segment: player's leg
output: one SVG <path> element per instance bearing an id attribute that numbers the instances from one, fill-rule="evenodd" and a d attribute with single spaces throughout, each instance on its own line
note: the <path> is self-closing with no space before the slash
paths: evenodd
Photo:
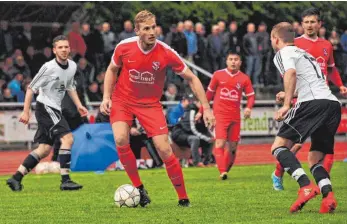
<path id="1" fill-rule="evenodd" d="M 276 168 L 274 172 L 273 172 L 271 176 L 273 184 L 273 186 L 274 190 L 281 191 L 279 190 L 284 190 L 283 183 L 283 176 L 285 171 L 284 170 L 280 163 L 277 160 L 276 164 Z M 302 148 L 302 144 L 294 144 L 290 151 L 296 155 L 298 151 Z"/>
<path id="2" fill-rule="evenodd" d="M 216 139 L 215 142 L 214 154 L 220 175 L 220 179 L 222 180 L 226 180 L 227 178 L 227 167 L 225 161 L 224 152 L 225 154 L 225 148 L 228 136 L 228 130 L 230 123 L 231 122 L 221 120 L 218 116 L 216 119 L 215 136 Z"/>
<path id="3" fill-rule="evenodd" d="M 191 205 L 190 204 L 186 191 L 182 169 L 180 165 L 178 160 L 173 153 L 168 137 L 168 129 L 165 117 L 162 110 L 162 107 L 159 103 L 157 106 L 150 108 L 134 108 L 134 112 L 140 123 L 147 133 L 148 137 L 152 137 L 153 142 L 157 150 L 159 155 L 163 161 L 168 175 L 175 189 L 179 199 L 179 206 L 187 207 Z"/>
<path id="4" fill-rule="evenodd" d="M 315 180 L 319 187 L 322 194 L 323 198 L 320 210 L 320 213 L 329 213 L 334 211 L 337 206 L 337 202 L 334 196 L 328 170 L 323 166 L 322 162 L 324 158 L 327 154 L 332 155 L 334 154 L 334 138 L 341 119 L 341 111 L 339 103 L 334 102 L 329 109 L 330 110 L 327 116 L 327 120 L 326 124 L 318 129 L 312 134 L 311 138 L 312 140 L 311 149 L 309 153 L 309 163 L 312 175 L 314 176 Z"/>
<path id="5" fill-rule="evenodd" d="M 128 106 L 122 102 L 113 102 L 112 106 L 113 105 L 117 105 L 111 108 L 110 122 L 112 125 L 113 132 L 116 144 L 116 146 L 119 158 L 129 178 L 134 186 L 139 189 L 140 195 L 140 205 L 143 207 L 150 203 L 151 201 L 148 195 L 140 178 L 137 167 L 136 159 L 134 154 L 132 150 L 131 151 L 129 136 L 130 131 L 130 127 L 134 118 L 130 108 L 126 107 Z"/>
<path id="6" fill-rule="evenodd" d="M 21 191 L 23 187 L 21 183 L 24 176 L 30 172 L 40 161 L 42 159 L 48 156 L 50 152 L 51 148 L 51 145 L 47 144 L 39 144 L 39 146 L 28 155 L 23 162 L 18 168 L 16 172 L 11 178 L 7 180 L 7 185 L 14 191 Z"/>
<path id="7" fill-rule="evenodd" d="M 289 150 L 293 145 L 292 141 L 288 139 L 281 137 L 277 136 L 273 144 L 271 149 L 272 153 L 289 175 L 299 183 L 300 189 L 298 193 L 298 198 L 292 205 L 289 212 L 296 212 L 302 209 L 302 208 L 309 200 L 313 198 L 318 194 L 318 190 L 310 181 L 307 175 L 303 169 L 300 163 L 297 159 L 295 155 Z"/>
<path id="8" fill-rule="evenodd" d="M 179 201 L 179 205 L 182 206 L 186 207 L 190 205 L 188 197 L 185 186 L 184 178 L 183 174 L 182 169 L 178 160 L 174 154 L 173 155 L 172 149 L 169 143 L 168 136 L 167 134 L 161 134 L 152 137 L 155 146 L 158 151 L 159 154 L 165 165 L 166 170 L 169 177 L 175 189 L 178 196 Z"/>
<path id="9" fill-rule="evenodd" d="M 233 122 L 229 127 L 228 134 L 228 147 L 225 151 L 224 156 L 225 158 L 226 172 L 229 172 L 233 165 L 235 161 L 236 157 L 236 153 L 238 144 L 240 137 L 240 123 L 238 120 L 237 122 Z"/>

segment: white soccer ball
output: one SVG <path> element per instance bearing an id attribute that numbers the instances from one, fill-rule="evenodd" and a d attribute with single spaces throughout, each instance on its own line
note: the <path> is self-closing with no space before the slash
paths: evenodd
<path id="1" fill-rule="evenodd" d="M 59 174 L 60 172 L 60 163 L 58 162 L 50 162 L 49 165 L 49 173 L 54 173 Z"/>
<path id="2" fill-rule="evenodd" d="M 42 162 L 38 164 L 37 165 L 35 168 L 35 173 L 38 174 L 45 174 L 49 172 L 49 163 L 47 162 Z"/>
<path id="3" fill-rule="evenodd" d="M 116 207 L 128 207 L 130 208 L 137 207 L 140 201 L 140 194 L 138 189 L 133 186 L 129 184 L 127 184 L 120 186 L 115 192 L 114 199 Z"/>

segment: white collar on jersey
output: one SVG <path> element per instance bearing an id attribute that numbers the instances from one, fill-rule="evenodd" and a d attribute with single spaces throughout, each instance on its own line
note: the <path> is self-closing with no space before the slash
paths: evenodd
<path id="1" fill-rule="evenodd" d="M 239 74 L 240 72 L 241 71 L 236 72 L 238 73 L 232 74 L 226 67 L 225 70 L 229 75 L 233 77 Z"/>
<path id="2" fill-rule="evenodd" d="M 316 39 L 313 39 L 308 37 L 304 34 L 300 37 L 302 37 L 313 42 L 316 42 L 319 38 L 317 35 Z"/>
<path id="3" fill-rule="evenodd" d="M 155 44 L 154 45 L 150 50 L 146 51 L 143 50 L 140 44 L 140 38 L 138 38 L 137 43 L 138 47 L 141 51 L 141 52 L 145 54 L 149 54 L 156 46 L 157 44 L 157 40 L 155 40 Z"/>

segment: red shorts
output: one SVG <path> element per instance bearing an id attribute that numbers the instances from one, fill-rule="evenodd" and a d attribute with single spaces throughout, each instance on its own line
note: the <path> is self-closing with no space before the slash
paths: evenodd
<path id="1" fill-rule="evenodd" d="M 223 139 L 227 140 L 231 142 L 238 142 L 240 139 L 240 135 L 241 121 L 238 119 L 218 119 L 218 117 L 216 117 L 215 135 L 215 139 Z"/>
<path id="2" fill-rule="evenodd" d="M 162 105 L 159 103 L 155 105 L 152 105 L 149 107 L 131 105 L 122 101 L 112 100 L 112 105 L 110 117 L 110 123 L 112 124 L 118 121 L 122 121 L 126 122 L 131 127 L 135 115 L 138 120 L 146 132 L 148 137 L 151 137 L 164 134 L 168 134 L 168 130 L 167 123 L 165 117 L 163 113 Z"/>

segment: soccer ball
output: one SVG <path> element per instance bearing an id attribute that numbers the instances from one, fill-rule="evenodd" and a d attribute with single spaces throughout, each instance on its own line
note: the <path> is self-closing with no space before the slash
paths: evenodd
<path id="1" fill-rule="evenodd" d="M 127 184 L 120 186 L 115 192 L 114 199 L 116 207 L 128 207 L 130 208 L 137 207 L 139 203 L 140 199 L 140 194 L 138 189 L 133 186 L 129 184 Z"/>
<path id="2" fill-rule="evenodd" d="M 51 173 L 60 173 L 60 163 L 56 162 L 50 162 L 48 168 L 48 172 Z"/>
<path id="3" fill-rule="evenodd" d="M 35 168 L 36 175 L 37 174 L 45 174 L 49 172 L 49 163 L 47 162 L 42 162 L 38 164 L 37 165 Z"/>

